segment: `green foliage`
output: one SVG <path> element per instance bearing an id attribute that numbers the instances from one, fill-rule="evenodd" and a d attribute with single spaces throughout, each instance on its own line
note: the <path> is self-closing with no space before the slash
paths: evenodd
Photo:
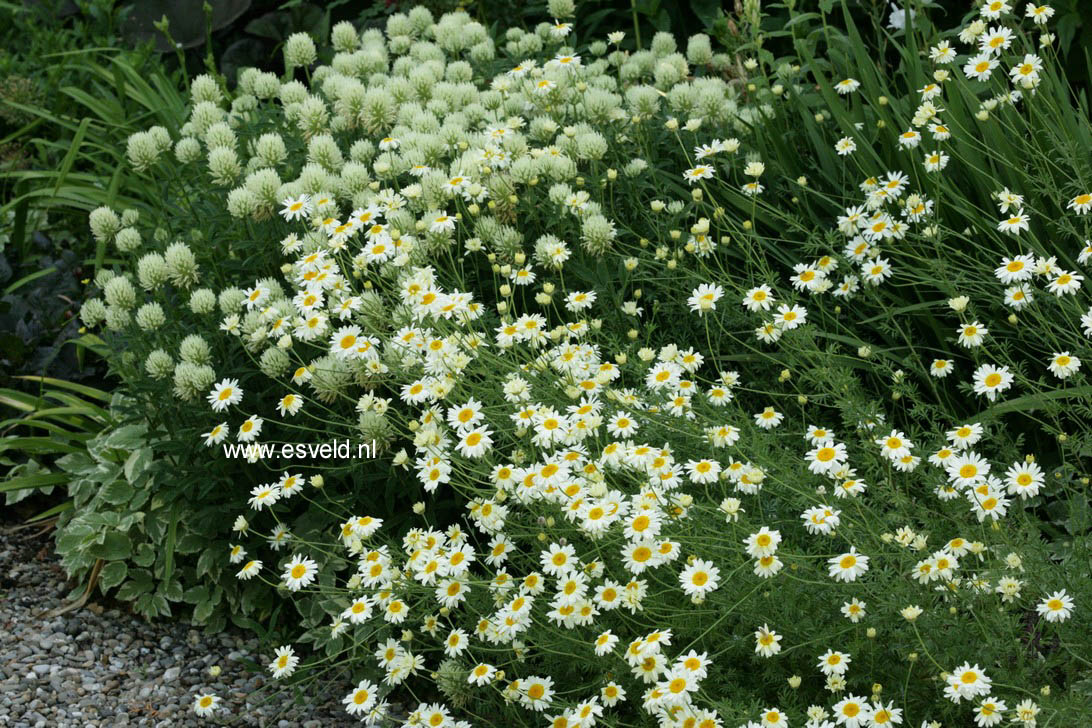
<path id="1" fill-rule="evenodd" d="M 20 377 L 31 387 L 36 384 L 38 392 L 30 392 L 13 389 L 0 389 L 0 402 L 9 413 L 13 409 L 16 416 L 0 421 L 0 464 L 8 468 L 0 489 L 5 495 L 5 506 L 11 506 L 39 492 L 48 494 L 67 481 L 67 477 L 50 467 L 53 460 L 64 455 L 83 452 L 88 440 L 101 429 L 112 425 L 113 421 L 102 405 L 109 395 L 91 387 L 46 377 Z M 70 502 L 61 506 L 62 510 L 71 507 Z M 38 514 L 37 519 L 47 517 L 51 514 Z"/>
<path id="2" fill-rule="evenodd" d="M 1010 706 L 1033 699 L 1056 721 L 1078 714 L 1072 688 L 1087 677 L 1078 611 L 1086 601 L 1090 398 L 1086 372 L 1065 357 L 1085 351 L 1084 249 L 1089 121 L 1083 99 L 1072 94 L 1039 27 L 1019 23 L 1003 69 L 980 83 L 927 53 L 960 32 L 930 25 L 925 3 L 900 32 L 865 27 L 858 5 L 784 6 L 773 34 L 760 3 L 747 3 L 723 49 L 707 38 L 582 36 L 579 10 L 555 0 L 558 21 L 490 35 L 467 14 L 392 16 L 383 33 L 334 27 L 329 47 L 295 35 L 281 75 L 243 68 L 236 89 L 195 77 L 185 112 L 144 135 L 129 140 L 129 173 L 157 192 L 154 210 L 94 209 L 92 234 L 121 261 L 100 274 L 82 316 L 112 347 L 111 366 L 166 438 L 156 446 L 198 482 L 216 458 L 233 472 L 231 494 L 198 486 L 197 497 L 239 517 L 231 546 L 247 551 L 232 567 L 259 614 L 246 624 L 270 640 L 314 651 L 311 673 L 344 668 L 396 700 L 412 694 L 424 722 L 434 700 L 476 720 L 520 724 L 547 674 L 558 691 L 548 709 L 567 715 L 616 680 L 631 696 L 603 721 L 672 725 L 659 707 L 739 725 L 773 705 L 797 720 L 848 695 L 872 694 L 870 711 L 895 706 L 907 720 L 966 721 L 974 707 L 943 695 L 951 671 L 981 665 Z M 364 468 L 278 458 L 277 445 L 330 439 L 375 440 L 384 456 Z M 712 661 L 693 701 L 656 698 L 671 682 L 659 669 L 693 649 Z M 1030 252 L 1026 306 L 996 279 L 997 260 Z M 853 656 L 848 686 L 815 671 L 816 656 L 835 648 Z M 1027 87 L 1010 82 L 1007 69 L 1038 48 L 1046 58 Z M 1064 589 L 1078 606 L 1057 622 L 1051 595 Z M 479 662 L 504 672 L 482 687 L 469 684 Z M 786 542 L 759 554 L 754 541 L 765 527 Z M 1005 230 L 1016 205 L 1029 211 L 1027 230 Z M 599 657 L 593 647 L 607 628 L 622 641 Z M 964 340 L 971 325 L 990 328 L 982 346 Z M 767 627 L 782 637 L 782 651 L 762 649 Z M 867 603 L 867 618 L 846 619 L 852 599 Z M 860 555 L 869 558 L 867 573 L 844 575 Z M 909 128 L 925 139 L 908 148 L 900 140 Z M 227 447 L 251 454 L 249 469 Z M 361 475 L 383 481 L 383 497 Z"/>
<path id="3" fill-rule="evenodd" d="M 75 508 L 59 522 L 56 543 L 65 570 L 82 582 L 99 563 L 98 588 L 104 593 L 113 591 L 119 600 L 132 602 L 135 611 L 148 618 L 172 615 L 172 604 L 184 604 L 193 609 L 193 623 L 222 626 L 227 616 L 217 608 L 223 597 L 223 588 L 215 586 L 183 590 L 183 580 L 196 581 L 202 560 L 208 561 L 217 533 L 217 520 L 185 500 L 184 489 L 163 487 L 172 474 L 170 463 L 156 455 L 157 438 L 150 437 L 145 424 L 130 423 L 108 428 L 88 441 L 86 451 L 69 454 L 57 461 L 56 466 L 69 477 L 68 488 Z M 123 403 L 115 400 L 111 410 L 119 411 Z"/>
<path id="4" fill-rule="evenodd" d="M 72 596 L 93 588 L 128 603 L 145 618 L 179 616 L 212 630 L 221 630 L 228 620 L 262 615 L 262 607 L 254 602 L 255 590 L 223 573 L 223 555 L 228 546 L 222 538 L 232 523 L 213 498 L 194 498 L 194 489 L 178 483 L 179 467 L 169 454 L 164 433 L 151 430 L 130 400 L 72 383 L 42 378 L 46 390 L 38 398 L 15 390 L 3 390 L 1 403 L 24 412 L 23 416 L 0 423 L 4 432 L 17 428 L 42 434 L 10 434 L 0 439 L 0 462 L 11 467 L 1 488 L 11 505 L 37 492 L 48 493 L 60 486 L 71 499 L 31 519 L 56 518 L 56 548 L 65 571 L 77 584 Z"/>
<path id="5" fill-rule="evenodd" d="M 104 260 L 86 232 L 86 212 L 105 201 L 127 200 L 133 205 L 147 193 L 118 170 L 128 135 L 174 103 L 180 102 L 173 82 L 147 49 L 125 50 L 116 36 L 118 16 L 112 2 L 86 2 L 75 15 L 55 2 L 0 5 L 0 36 L 4 40 L 0 58 L 0 248 L 3 252 L 0 275 L 4 373 L 34 373 L 84 379 L 102 374 L 96 366 L 85 367 L 63 343 L 76 333 L 72 313 L 80 306 L 87 281 Z"/>
<path id="6" fill-rule="evenodd" d="M 1078 720 L 1088 681 L 1088 486 L 1092 425 L 1087 285 L 1092 129 L 1085 97 L 1072 88 L 1050 31 L 1018 17 L 994 75 L 977 81 L 961 69 L 986 27 L 922 1 L 897 29 L 883 3 L 744 3 L 719 19 L 704 5 L 694 9 L 722 43 L 664 33 L 675 7 L 654 2 L 596 8 L 551 0 L 549 23 L 489 30 L 467 14 L 394 13 L 382 29 L 333 26 L 329 39 L 284 33 L 283 73 L 243 67 L 233 88 L 214 70 L 188 80 L 187 93 L 118 59 L 89 63 L 92 92 L 70 88 L 82 119 L 38 116 L 71 135 L 54 173 L 9 178 L 37 189 L 21 197 L 88 210 L 98 272 L 80 315 L 124 385 L 108 412 L 8 396 L 33 417 L 99 416 L 86 438 L 20 438 L 10 446 L 26 455 L 10 491 L 67 483 L 75 507 L 61 515 L 57 542 L 67 568 L 154 617 L 180 612 L 215 629 L 230 616 L 274 643 L 314 652 L 295 682 L 343 670 L 386 699 L 417 702 L 421 723 L 450 726 L 444 710 L 488 724 L 522 724 L 541 707 L 570 721 L 585 700 L 602 699 L 610 725 L 731 725 L 785 713 L 795 726 L 850 695 L 871 695 L 869 711 L 898 708 L 906 722 L 968 723 L 989 691 L 1053 723 Z M 279 457 L 281 444 L 374 441 L 381 457 L 356 464 Z M 710 661 L 688 700 L 671 688 L 691 648 Z M 845 685 L 816 669 L 817 656 L 835 648 L 853 657 Z M 952 671 L 990 674 L 993 690 L 960 698 Z M 78 192 L 79 171 L 114 164 L 106 192 Z M 480 687 L 471 683 L 477 664 L 500 671 Z M 630 697 L 616 707 L 605 690 L 617 682 Z M 620 644 L 595 654 L 607 629 Z"/>

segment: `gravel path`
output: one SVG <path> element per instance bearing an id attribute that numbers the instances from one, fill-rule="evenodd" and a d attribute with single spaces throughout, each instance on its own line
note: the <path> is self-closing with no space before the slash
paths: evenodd
<path id="1" fill-rule="evenodd" d="M 289 692 L 275 692 L 267 675 L 249 672 L 242 659 L 264 665 L 271 659 L 252 637 L 233 630 L 211 636 L 180 623 L 149 623 L 115 608 L 105 608 L 94 603 L 47 621 L 35 616 L 64 604 L 71 587 L 52 552 L 52 537 L 0 525 L 0 726 L 46 728 L 142 726 L 161 728 L 223 724 L 284 728 L 359 725 L 342 710 L 339 698 L 350 691 L 350 686 L 325 685 L 326 705 L 315 702 L 296 707 Z M 209 690 L 222 698 L 219 719 L 200 719 L 191 711 L 196 694 Z M 208 668 L 219 665 L 221 673 L 214 679 Z"/>

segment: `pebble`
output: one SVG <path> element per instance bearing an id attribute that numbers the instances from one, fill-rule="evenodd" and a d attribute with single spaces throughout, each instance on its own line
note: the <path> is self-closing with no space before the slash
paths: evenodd
<path id="1" fill-rule="evenodd" d="M 306 695 L 298 703 L 292 690 L 281 690 L 266 674 L 250 672 L 243 661 L 264 664 L 271 659 L 273 647 L 261 645 L 254 636 L 232 628 L 213 635 L 179 622 L 148 622 L 128 612 L 126 605 L 89 603 L 80 609 L 47 620 L 37 615 L 65 604 L 73 588 L 52 552 L 51 534 L 39 535 L 32 529 L 15 530 L 0 523 L 0 709 L 0 726 L 18 728 L 112 728 L 119 726 L 158 728 L 187 728 L 212 725 L 255 726 L 262 728 L 316 728 L 361 725 L 345 713 L 340 700 L 354 685 L 348 674 L 323 676 L 320 695 Z M 223 710 L 213 719 L 201 719 L 193 713 L 194 696 L 207 691 L 220 696 Z M 215 664 L 222 670 L 214 679 L 208 669 Z"/>

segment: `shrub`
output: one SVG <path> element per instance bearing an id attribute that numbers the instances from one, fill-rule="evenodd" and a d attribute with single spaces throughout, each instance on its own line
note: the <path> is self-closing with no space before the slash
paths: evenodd
<path id="1" fill-rule="evenodd" d="M 255 598 L 263 606 L 262 593 L 227 582 L 227 590 L 218 581 L 224 565 L 219 557 L 227 546 L 225 535 L 231 521 L 212 499 L 195 498 L 199 483 L 177 484 L 177 463 L 162 451 L 163 435 L 150 432 L 149 426 L 119 394 L 108 408 L 113 422 L 86 442 L 86 450 L 71 453 L 57 460 L 57 471 L 67 474 L 72 507 L 59 520 L 56 544 L 66 573 L 132 604 L 133 610 L 147 618 L 176 615 L 181 607 L 192 623 L 220 630 L 232 613 L 240 618 L 255 611 Z"/>
<path id="2" fill-rule="evenodd" d="M 1087 542 L 1088 387 L 1080 360 L 1092 328 L 1080 265 L 1088 261 L 1088 118 L 1054 68 L 1043 12 L 1026 19 L 987 3 L 951 32 L 932 26 L 923 7 L 896 39 L 900 64 L 873 63 L 849 16 L 847 37 L 801 13 L 791 27 L 799 57 L 742 60 L 742 80 L 700 39 L 684 45 L 664 34 L 632 54 L 593 38 L 586 53 L 567 22 L 509 30 L 497 44 L 464 12 L 434 19 L 420 7 L 350 41 L 341 27 L 330 51 L 296 40 L 282 78 L 244 70 L 233 96 L 196 93 L 171 153 L 139 154 L 133 170 L 161 190 L 162 209 L 133 223 L 142 242 L 125 267 L 102 274 L 84 316 L 118 352 L 113 363 L 140 397 L 170 404 L 172 436 L 228 453 L 229 437 L 256 463 L 249 482 L 222 494 L 239 512 L 227 561 L 245 583 L 268 585 L 268 605 L 292 604 L 298 614 L 269 670 L 291 682 L 340 668 L 360 683 L 344 700 L 350 715 L 379 718 L 394 699 L 416 706 L 408 724 L 693 725 L 859 725 L 1065 721 L 1079 715 L 1086 668 Z M 376 445 L 399 480 L 405 528 L 379 517 L 375 499 L 329 464 L 286 460 L 281 444 L 337 438 Z M 123 212 L 93 212 L 94 233 L 116 246 Z"/>

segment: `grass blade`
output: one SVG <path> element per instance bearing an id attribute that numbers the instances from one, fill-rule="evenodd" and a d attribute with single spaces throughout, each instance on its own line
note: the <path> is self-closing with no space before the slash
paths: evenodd
<path id="1" fill-rule="evenodd" d="M 72 167 L 78 153 L 80 149 L 90 123 L 90 117 L 84 117 L 81 122 L 72 141 L 70 149 L 61 163 L 58 176 L 52 193 L 56 195 Z"/>

